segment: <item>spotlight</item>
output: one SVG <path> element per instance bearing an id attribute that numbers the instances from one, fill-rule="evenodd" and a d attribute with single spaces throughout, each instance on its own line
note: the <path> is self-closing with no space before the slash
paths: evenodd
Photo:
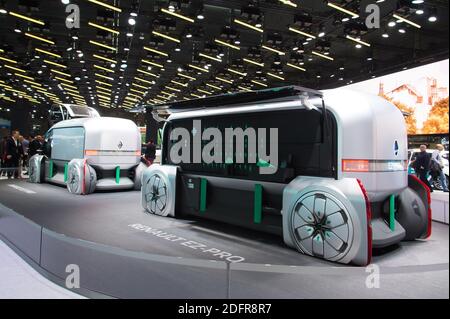
<path id="1" fill-rule="evenodd" d="M 396 22 L 394 21 L 390 21 L 388 24 L 389 27 L 395 27 L 396 26 Z"/>
<path id="2" fill-rule="evenodd" d="M 403 34 L 406 33 L 406 30 L 402 28 L 401 28 L 397 31 L 400 31 L 398 32 Z"/>
<path id="3" fill-rule="evenodd" d="M 66 5 L 70 3 L 70 0 L 61 0 L 62 3 Z"/>
<path id="4" fill-rule="evenodd" d="M 432 8 L 430 11 L 430 16 L 428 17 L 428 21 L 431 22 L 436 22 L 437 20 L 436 12 L 436 8 Z"/>
<path id="5" fill-rule="evenodd" d="M 136 20 L 134 18 L 130 17 L 128 20 L 128 24 L 133 26 L 134 25 L 136 24 Z"/>
<path id="6" fill-rule="evenodd" d="M 418 9 L 418 11 L 417 9 L 415 13 L 418 15 L 423 15 L 424 14 L 424 10 L 420 9 Z"/>

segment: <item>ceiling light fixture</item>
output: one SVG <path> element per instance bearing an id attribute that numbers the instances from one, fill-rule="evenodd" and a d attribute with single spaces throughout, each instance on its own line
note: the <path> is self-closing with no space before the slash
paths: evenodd
<path id="1" fill-rule="evenodd" d="M 95 82 L 102 85 L 110 87 L 112 87 L 112 84 L 101 81 L 96 79 Z"/>
<path id="2" fill-rule="evenodd" d="M 338 5 L 334 3 L 330 2 L 328 2 L 327 5 L 333 8 L 349 15 L 353 17 L 354 18 L 358 18 L 359 16 L 359 15 Z"/>
<path id="3" fill-rule="evenodd" d="M 60 81 L 72 84 L 74 83 L 73 81 L 59 77 L 56 77 L 54 78 Z"/>
<path id="4" fill-rule="evenodd" d="M 247 73 L 240 72 L 230 68 L 228 68 L 227 71 L 228 71 L 241 76 L 247 76 Z"/>
<path id="5" fill-rule="evenodd" d="M 181 92 L 181 90 L 167 86 L 166 87 L 166 88 L 172 91 L 180 93 L 178 92 Z"/>
<path id="6" fill-rule="evenodd" d="M 17 64 L 18 62 L 14 60 L 0 56 L 0 60 L 6 61 L 12 63 Z"/>
<path id="7" fill-rule="evenodd" d="M 258 27 L 252 25 L 243 21 L 238 19 L 234 19 L 234 22 L 241 25 L 251 29 L 259 32 L 262 33 L 264 32 L 264 30 Z"/>
<path id="8" fill-rule="evenodd" d="M 219 87 L 212 84 L 206 84 L 207 86 L 217 90 L 221 90 L 223 89 Z"/>
<path id="9" fill-rule="evenodd" d="M 186 83 L 186 84 L 173 80 L 170 82 L 179 86 L 186 87 L 188 87 L 188 83 Z"/>
<path id="10" fill-rule="evenodd" d="M 396 14 L 393 14 L 393 18 L 394 17 L 399 20 L 411 25 L 415 27 L 420 29 L 422 27 L 418 24 L 413 22 L 412 21 L 400 16 Z"/>
<path id="11" fill-rule="evenodd" d="M 291 63 L 287 63 L 287 66 L 300 70 L 306 72 L 306 69 L 303 68 L 299 66 L 295 65 Z"/>
<path id="12" fill-rule="evenodd" d="M 161 10 L 162 12 L 176 17 L 192 23 L 195 23 L 195 20 L 189 17 L 187 17 L 183 15 L 179 14 L 175 12 L 170 11 L 166 9 L 162 8 Z"/>
<path id="13" fill-rule="evenodd" d="M 108 4 L 97 0 L 88 0 L 88 1 L 93 3 L 104 7 L 117 12 L 122 12 L 122 10 L 121 9 Z"/>
<path id="14" fill-rule="evenodd" d="M 155 35 L 166 39 L 177 43 L 181 43 L 181 41 L 175 38 L 164 34 L 156 31 L 152 31 L 152 35 L 153 34 Z"/>
<path id="15" fill-rule="evenodd" d="M 261 82 L 254 80 L 251 81 L 251 82 L 260 86 L 267 87 L 269 86 Z"/>
<path id="16" fill-rule="evenodd" d="M 217 80 L 230 84 L 231 84 L 235 83 L 231 80 L 228 80 L 221 77 L 216 77 Z"/>
<path id="17" fill-rule="evenodd" d="M 264 63 L 261 63 L 245 58 L 242 60 L 244 61 L 248 63 L 249 63 L 262 67 L 264 67 Z"/>
<path id="18" fill-rule="evenodd" d="M 210 92 L 202 89 L 197 89 L 197 91 L 198 91 L 205 94 L 210 95 L 214 94 Z"/>
<path id="19" fill-rule="evenodd" d="M 66 73 L 64 73 L 60 71 L 53 69 L 49 70 L 54 73 L 56 73 L 67 77 L 71 77 L 71 75 Z"/>
<path id="20" fill-rule="evenodd" d="M 151 52 L 155 53 L 162 56 L 168 57 L 170 55 L 166 53 L 155 49 L 144 46 L 144 49 Z"/>
<path id="21" fill-rule="evenodd" d="M 154 77 L 158 78 L 160 77 L 156 74 L 140 69 L 137 69 L 138 72 Z"/>
<path id="22" fill-rule="evenodd" d="M 51 61 L 44 59 L 43 62 L 59 67 L 66 69 L 67 67 L 67 66 Z"/>
<path id="23" fill-rule="evenodd" d="M 89 22 L 88 25 L 105 31 L 112 33 L 116 35 L 119 35 L 120 33 L 119 31 L 112 29 L 111 28 L 96 24 L 97 23 Z"/>
<path id="24" fill-rule="evenodd" d="M 26 73 L 26 71 L 22 69 L 8 65 L 5 64 L 4 67 L 8 68 L 12 70 L 22 72 L 22 73 Z"/>
<path id="25" fill-rule="evenodd" d="M 223 62 L 222 59 L 217 58 L 203 53 L 200 53 L 199 56 L 212 60 L 219 62 Z"/>
<path id="26" fill-rule="evenodd" d="M 89 43 L 90 43 L 97 46 L 110 50 L 117 52 L 117 48 L 101 43 L 93 40 L 90 40 Z"/>
<path id="27" fill-rule="evenodd" d="M 315 36 L 311 34 L 297 29 L 292 27 L 289 27 L 289 31 L 291 31 L 302 35 L 309 38 L 316 39 L 316 36 Z"/>
<path id="28" fill-rule="evenodd" d="M 142 82 L 147 83 L 151 85 L 155 84 L 154 83 L 150 81 L 143 79 L 139 77 L 135 77 L 134 79 Z"/>
<path id="29" fill-rule="evenodd" d="M 148 60 L 142 59 L 141 61 L 144 63 L 160 68 L 164 68 L 164 66 L 162 65 Z"/>
<path id="30" fill-rule="evenodd" d="M 372 46 L 368 43 L 357 38 L 355 38 L 351 36 L 347 35 L 346 38 L 357 43 L 364 45 L 368 47 Z"/>
<path id="31" fill-rule="evenodd" d="M 95 58 L 103 60 L 114 64 L 117 63 L 115 60 L 111 59 L 95 54 L 93 54 L 93 58 L 94 56 Z"/>
<path id="32" fill-rule="evenodd" d="M 106 68 L 95 64 L 92 66 L 97 69 L 105 71 L 111 73 L 115 73 L 115 71 L 111 69 Z"/>
<path id="33" fill-rule="evenodd" d="M 179 76 L 189 79 L 193 81 L 194 81 L 198 80 L 194 77 L 189 76 L 182 73 L 178 73 L 178 77 Z"/>
<path id="34" fill-rule="evenodd" d="M 286 54 L 286 53 L 276 49 L 269 47 L 265 45 L 262 45 L 262 48 L 272 52 L 276 53 L 281 56 L 287 55 Z"/>
<path id="35" fill-rule="evenodd" d="M 285 81 L 284 80 L 286 79 L 282 77 L 269 72 L 268 71 L 267 75 L 274 78 L 281 80 Z"/>
<path id="36" fill-rule="evenodd" d="M 27 32 L 26 31 L 25 36 L 27 36 L 34 39 L 47 43 L 54 45 L 56 43 L 52 41 L 41 37 Z"/>
<path id="37" fill-rule="evenodd" d="M 230 48 L 237 50 L 241 50 L 241 48 L 237 46 L 231 44 L 227 42 L 217 39 L 215 39 L 215 42 L 218 44 L 229 47 Z"/>
<path id="38" fill-rule="evenodd" d="M 132 86 L 134 86 L 147 90 L 151 88 L 140 85 L 136 83 L 132 83 Z"/>
<path id="39" fill-rule="evenodd" d="M 43 26 L 46 24 L 43 21 L 32 18 L 27 16 L 21 15 L 21 14 L 10 11 L 9 14 L 13 16 L 30 22 L 38 24 Z"/>
<path id="40" fill-rule="evenodd" d="M 204 68 L 200 67 L 190 64 L 188 66 L 190 67 L 206 73 L 207 73 L 209 72 L 210 71 Z"/>
<path id="41" fill-rule="evenodd" d="M 17 73 L 14 73 L 15 75 L 29 80 L 34 81 L 34 78 L 27 76 Z"/>

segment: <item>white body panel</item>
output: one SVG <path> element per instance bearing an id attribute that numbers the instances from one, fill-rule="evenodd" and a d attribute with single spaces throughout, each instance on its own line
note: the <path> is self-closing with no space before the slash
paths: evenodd
<path id="1" fill-rule="evenodd" d="M 338 178 L 356 178 L 361 180 L 366 188 L 371 201 L 376 201 L 391 194 L 398 192 L 408 187 L 407 170 L 391 172 L 355 173 L 342 172 L 342 159 L 362 160 L 407 161 L 408 157 L 407 145 L 407 130 L 403 115 L 397 107 L 380 97 L 341 89 L 324 91 L 325 102 L 336 118 L 338 126 Z M 394 149 L 394 145 L 397 140 L 398 146 L 398 153 Z"/>
<path id="2" fill-rule="evenodd" d="M 119 165 L 122 169 L 129 169 L 138 164 L 140 160 L 141 139 L 139 130 L 135 123 L 129 120 L 117 118 L 89 118 L 85 119 L 77 119 L 60 122 L 51 128 L 53 129 L 75 127 L 83 127 L 85 130 L 85 151 L 95 151 L 99 155 L 92 155 L 88 152 L 85 157 L 90 165 L 102 169 L 113 169 Z"/>

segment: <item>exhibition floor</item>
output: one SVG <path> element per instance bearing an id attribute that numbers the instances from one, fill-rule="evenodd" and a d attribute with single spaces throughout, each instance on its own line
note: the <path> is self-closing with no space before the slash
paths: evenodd
<path id="1" fill-rule="evenodd" d="M 154 298 L 313 298 L 449 298 L 449 225 L 434 223 L 433 237 L 426 241 L 406 242 L 383 251 L 375 251 L 373 262 L 380 270 L 380 288 L 369 289 L 366 283 L 370 274 L 362 267 L 349 267 L 302 255 L 284 246 L 282 238 L 212 222 L 163 218 L 146 214 L 140 207 L 140 192 L 97 193 L 83 197 L 71 195 L 63 188 L 46 184 L 31 184 L 21 180 L 1 180 L 0 185 L 0 234 L 10 246 L 14 248 L 37 269 L 56 282 L 63 282 L 66 276 L 65 267 L 69 264 L 80 265 L 82 294 L 90 291 L 109 296 L 123 298 L 145 297 Z M 13 233 L 12 228 L 23 230 L 22 234 Z"/>

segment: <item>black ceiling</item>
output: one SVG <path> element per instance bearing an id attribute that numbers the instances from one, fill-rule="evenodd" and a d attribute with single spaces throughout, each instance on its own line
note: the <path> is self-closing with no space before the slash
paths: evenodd
<path id="1" fill-rule="evenodd" d="M 359 1 L 341 0 L 329 1 L 360 15 L 357 19 L 328 5 L 326 0 L 290 0 L 291 5 L 285 0 L 236 1 L 230 0 L 178 1 L 156 0 L 72 0 L 68 1 L 0 0 L 0 61 L 0 103 L 11 101 L 25 102 L 44 107 L 58 100 L 67 103 L 84 103 L 96 107 L 129 108 L 135 105 L 172 100 L 192 99 L 206 95 L 283 86 L 294 84 L 317 89 L 335 87 L 448 57 L 448 0 L 426 0 L 419 4 L 412 0 Z M 381 29 L 369 29 L 365 28 L 366 6 L 376 2 L 381 10 Z M 80 9 L 80 29 L 66 28 L 66 3 L 77 4 Z M 390 28 L 387 23 L 398 20 L 393 13 L 419 24 L 420 29 L 403 21 Z M 176 13 L 195 19 L 193 23 L 163 12 L 173 5 Z M 254 26 L 261 24 L 262 32 L 236 23 L 235 18 Z M 42 21 L 45 25 L 18 18 L 15 12 Z M 370 44 L 356 48 L 357 43 L 347 38 L 347 34 Z M 118 31 L 119 35 L 91 26 L 89 22 Z M 24 33 L 40 36 L 55 43 L 49 44 L 28 36 Z M 131 12 L 137 13 L 136 24 L 132 27 L 128 22 Z M 103 2 L 121 9 L 120 13 L 102 6 Z M 113 47 L 107 50 L 89 42 L 94 41 Z M 93 55 L 117 61 L 114 68 L 106 61 Z M 181 43 L 163 38 L 152 32 L 168 35 Z M 290 28 L 311 34 L 314 38 L 294 32 Z M 58 57 L 36 50 L 36 48 L 62 56 Z M 435 14 L 438 21 L 431 22 L 427 19 Z M 231 44 L 237 48 L 226 47 L 223 42 Z M 205 19 L 197 19 L 201 11 Z M 415 10 L 424 10 L 422 15 L 417 14 Z M 200 69 L 209 64 L 208 70 Z M 323 30 L 326 35 L 318 37 Z"/>

